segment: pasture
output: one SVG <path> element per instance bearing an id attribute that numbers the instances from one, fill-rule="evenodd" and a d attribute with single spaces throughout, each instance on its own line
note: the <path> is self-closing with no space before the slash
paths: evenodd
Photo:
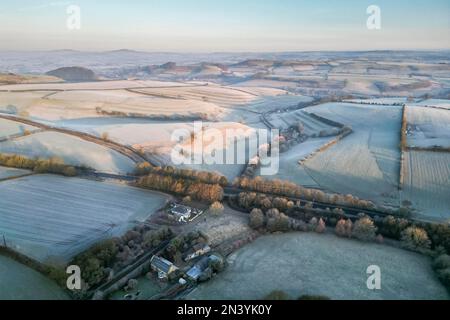
<path id="1" fill-rule="evenodd" d="M 404 184 L 402 194 L 402 201 L 406 200 L 412 203 L 412 207 L 425 217 L 445 221 L 450 220 L 450 199 L 449 195 L 450 185 L 450 153 L 446 152 L 416 151 L 411 150 L 405 153 L 404 172 Z"/>
<path id="2" fill-rule="evenodd" d="M 80 139 L 80 138 L 56 132 L 42 132 L 19 138 L 9 141 L 0 142 L 0 153 L 11 154 L 17 154 L 32 158 L 42 158 L 46 159 L 54 157 L 61 158 L 67 164 L 77 166 L 85 166 L 99 171 L 111 173 L 120 173 L 124 174 L 134 172 L 135 164 L 130 158 L 106 147 Z"/>
<path id="3" fill-rule="evenodd" d="M 351 104 L 330 103 L 306 108 L 306 112 L 313 112 L 323 117 L 351 126 L 354 132 L 327 149 L 314 155 L 304 162 L 305 170 L 323 189 L 337 193 L 346 194 L 351 194 L 360 198 L 374 201 L 379 204 L 398 206 L 398 191 L 400 160 L 399 142 L 401 119 L 401 107 L 372 106 Z"/>
<path id="4" fill-rule="evenodd" d="M 0 284 L 1 288 L 0 293 L 0 300 L 66 300 L 70 298 L 63 290 L 50 280 L 41 274 L 7 257 L 0 255 Z"/>
<path id="5" fill-rule="evenodd" d="M 292 233 L 288 234 L 263 236 L 228 256 L 228 268 L 211 281 L 199 285 L 187 298 L 195 300 L 210 299 L 233 299 L 254 300 L 261 299 L 274 290 L 283 290 L 294 299 L 302 295 L 324 295 L 336 300 L 410 300 L 419 299 L 432 300 L 449 299 L 449 295 L 443 285 L 437 280 L 428 258 L 415 253 L 392 247 L 370 243 L 366 243 L 340 238 L 330 234 L 320 235 L 313 233 Z M 378 265 L 381 270 L 381 290 L 368 290 L 366 283 L 368 278 L 366 271 L 370 265 Z"/>
<path id="6" fill-rule="evenodd" d="M 411 147 L 430 148 L 435 147 L 450 148 L 450 111 L 441 109 L 416 106 L 406 106 L 406 115 L 408 126 L 408 134 L 407 138 L 408 146 Z"/>

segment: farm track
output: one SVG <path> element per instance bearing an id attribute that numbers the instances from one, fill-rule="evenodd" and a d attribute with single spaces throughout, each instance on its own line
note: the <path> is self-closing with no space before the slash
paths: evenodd
<path id="1" fill-rule="evenodd" d="M 116 143 L 112 141 L 107 141 L 95 136 L 89 134 L 67 129 L 59 128 L 46 125 L 41 123 L 26 119 L 19 118 L 14 116 L 0 115 L 0 118 L 13 121 L 18 122 L 36 127 L 46 131 L 49 131 L 61 133 L 77 137 L 86 141 L 94 143 L 106 147 L 122 154 L 134 161 L 136 163 L 146 162 L 147 160 L 136 151 L 130 147 Z"/>
<path id="2" fill-rule="evenodd" d="M 171 86 L 137 86 L 133 87 L 113 88 L 90 88 L 92 89 L 86 88 L 70 88 L 66 89 L 52 88 L 44 89 L 46 88 L 36 89 L 14 89 L 10 90 L 6 89 L 0 89 L 0 92 L 20 93 L 31 92 L 50 92 L 46 97 L 50 96 L 54 94 L 62 92 L 83 91 L 108 91 L 127 90 L 132 89 L 130 90 L 149 89 L 162 89 L 179 88 L 200 87 L 209 86 L 206 84 L 199 84 L 195 85 Z"/>

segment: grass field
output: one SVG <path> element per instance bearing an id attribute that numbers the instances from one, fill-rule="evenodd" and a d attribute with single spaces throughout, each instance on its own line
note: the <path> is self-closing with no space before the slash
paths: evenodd
<path id="1" fill-rule="evenodd" d="M 358 197 L 374 201 L 379 204 L 398 205 L 398 189 L 400 158 L 399 142 L 401 119 L 401 107 L 370 106 L 353 104 L 332 103 L 306 108 L 306 112 L 313 112 L 323 117 L 351 126 L 354 132 L 326 150 L 318 153 L 306 161 L 304 165 L 308 173 L 323 189 L 342 194 L 352 194 Z"/>
<path id="2" fill-rule="evenodd" d="M 302 295 L 325 295 L 333 299 L 374 299 L 449 299 L 448 293 L 435 277 L 429 259 L 418 254 L 382 245 L 365 243 L 335 237 L 334 235 L 321 235 L 310 233 L 294 233 L 290 234 L 264 236 L 234 253 L 228 259 L 229 267 L 214 279 L 201 285 L 189 295 L 187 299 L 261 299 L 274 290 L 283 290 L 295 299 Z M 372 265 L 378 265 L 381 270 L 381 290 L 369 291 L 366 285 L 368 277 L 365 270 Z"/>
<path id="3" fill-rule="evenodd" d="M 9 258 L 0 255 L 0 283 L 1 287 L 0 294 L 0 300 L 62 300 L 69 299 L 68 295 L 54 283 L 39 273 Z"/>
<path id="4" fill-rule="evenodd" d="M 277 174 L 272 176 L 266 176 L 267 179 L 277 179 L 290 181 L 306 187 L 315 188 L 321 188 L 308 173 L 304 166 L 298 163 L 308 157 L 333 138 L 316 138 L 314 139 L 310 139 L 300 144 L 294 146 L 286 152 L 280 154 L 279 170 Z"/>
<path id="5" fill-rule="evenodd" d="M 4 119 L 0 119 L 0 139 L 5 138 L 12 136 L 24 134 L 26 131 L 31 132 L 35 130 L 37 130 L 37 128 L 28 125 L 22 124 L 17 122 Z"/>
<path id="6" fill-rule="evenodd" d="M 402 201 L 408 200 L 412 202 L 413 206 L 422 215 L 446 221 L 450 220 L 450 199 L 449 195 L 450 185 L 450 153 L 446 152 L 412 151 L 405 152 L 404 181 L 404 185 L 402 195 Z"/>
<path id="7" fill-rule="evenodd" d="M 119 184 L 103 183 L 75 178 L 67 178 L 50 175 L 37 175 L 28 177 L 0 182 L 0 234 L 5 236 L 8 246 L 22 253 L 41 261 L 49 260 L 66 261 L 95 242 L 108 237 L 119 235 L 128 229 L 136 221 L 143 221 L 163 205 L 168 198 L 164 195 Z"/>
<path id="8" fill-rule="evenodd" d="M 410 131 L 407 138 L 408 146 L 413 147 L 429 148 L 432 147 L 437 146 L 445 148 L 450 148 L 450 110 L 413 106 L 406 106 L 406 116 L 408 125 L 411 130 Z"/>
<path id="9" fill-rule="evenodd" d="M 28 174 L 32 171 L 21 169 L 12 168 L 4 167 L 0 166 L 0 180 L 12 178 Z"/>
<path id="10" fill-rule="evenodd" d="M 31 158 L 46 158 L 57 157 L 63 159 L 66 164 L 81 166 L 86 166 L 100 171 L 114 173 L 128 173 L 133 171 L 135 167 L 135 163 L 127 157 L 109 148 L 68 135 L 56 132 L 42 132 L 10 141 L 0 142 L 0 152 L 7 154 L 19 154 Z"/>

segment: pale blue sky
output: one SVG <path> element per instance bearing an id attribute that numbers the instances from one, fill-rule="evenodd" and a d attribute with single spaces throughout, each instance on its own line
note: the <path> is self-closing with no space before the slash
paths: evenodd
<path id="1" fill-rule="evenodd" d="M 279 51 L 400 49 L 450 49 L 450 0 L 261 0 L 100 0 L 54 1 L 36 0 L 0 0 L 0 50 L 44 50 L 53 49 L 110 50 L 123 48 L 150 51 Z M 374 31 L 366 29 L 366 9 L 371 3 L 381 7 L 382 29 Z M 68 30 L 66 26 L 67 15 L 66 9 L 69 4 L 77 4 L 81 9 L 81 30 Z"/>

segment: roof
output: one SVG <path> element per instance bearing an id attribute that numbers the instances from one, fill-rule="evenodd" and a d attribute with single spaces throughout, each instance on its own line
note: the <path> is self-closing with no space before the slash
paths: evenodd
<path id="1" fill-rule="evenodd" d="M 173 263 L 161 257 L 157 256 L 153 256 L 151 260 L 151 265 L 158 270 L 163 272 L 168 273 L 169 272 L 171 267 L 174 266 Z"/>
<path id="2" fill-rule="evenodd" d="M 202 271 L 197 265 L 194 265 L 192 268 L 187 271 L 186 275 L 190 278 L 196 280 L 197 280 L 200 275 L 201 275 Z"/>
<path id="3" fill-rule="evenodd" d="M 170 209 L 173 214 L 182 216 L 187 215 L 189 215 L 191 213 L 191 209 L 187 207 L 183 206 L 177 206 L 179 205 L 175 206 Z"/>
<path id="4" fill-rule="evenodd" d="M 198 261 L 192 268 L 187 271 L 186 275 L 195 280 L 197 280 L 204 270 L 208 268 L 209 264 L 209 259 L 208 257 L 204 257 Z"/>
<path id="5" fill-rule="evenodd" d="M 193 251 L 196 251 L 194 252 L 201 250 L 208 250 L 211 248 L 207 245 L 209 244 L 199 243 L 197 244 L 192 247 Z"/>

